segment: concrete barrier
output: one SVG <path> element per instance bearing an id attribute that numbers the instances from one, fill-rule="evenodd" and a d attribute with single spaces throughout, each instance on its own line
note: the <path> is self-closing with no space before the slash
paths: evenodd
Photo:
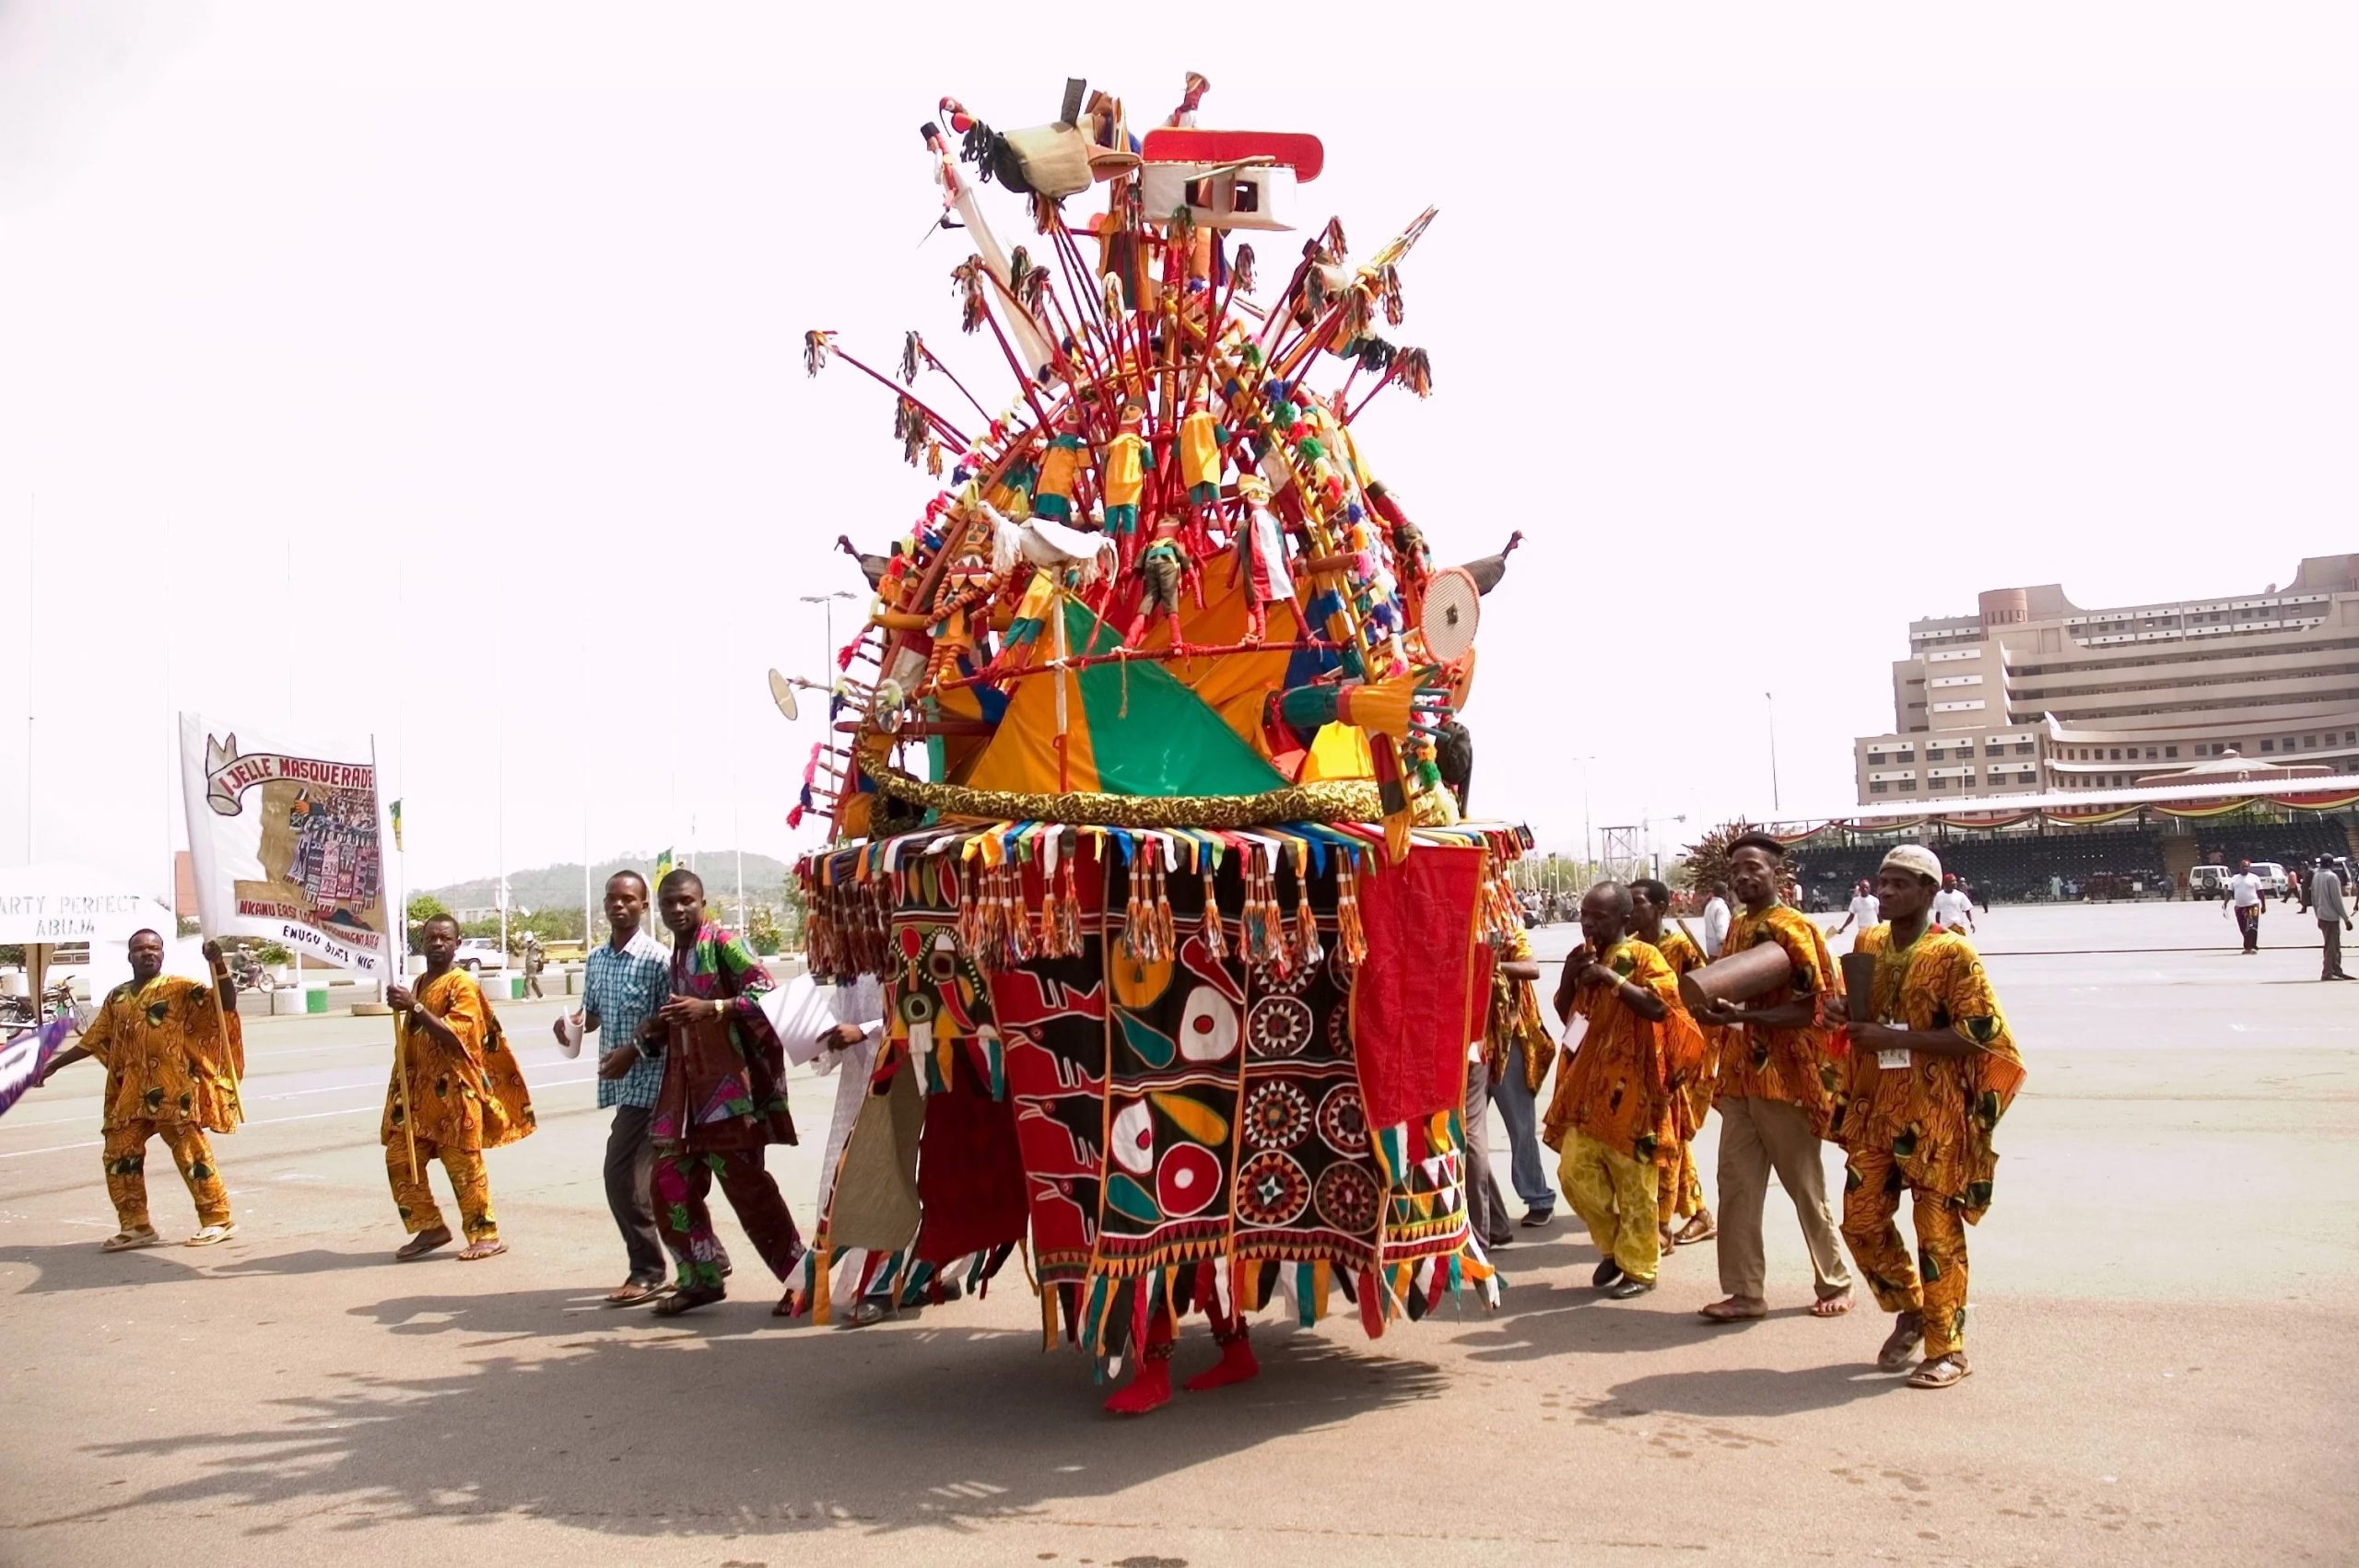
<path id="1" fill-rule="evenodd" d="M 306 990 L 281 986 L 268 993 L 268 1011 L 273 1015 L 298 1015 L 307 1012 Z"/>

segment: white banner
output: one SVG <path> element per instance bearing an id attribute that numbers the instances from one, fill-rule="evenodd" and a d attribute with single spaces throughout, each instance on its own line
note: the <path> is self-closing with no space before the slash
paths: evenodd
<path id="1" fill-rule="evenodd" d="M 389 907 L 388 844 L 372 743 L 358 746 L 313 741 L 299 744 L 265 730 L 229 731 L 185 712 L 181 717 L 183 795 L 201 924 L 208 937 L 253 936 L 274 941 L 319 963 L 382 978 L 399 977 Z"/>

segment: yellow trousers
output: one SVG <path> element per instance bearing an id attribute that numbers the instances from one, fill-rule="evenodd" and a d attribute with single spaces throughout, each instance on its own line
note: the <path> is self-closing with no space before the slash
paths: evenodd
<path id="1" fill-rule="evenodd" d="M 194 1123 L 149 1121 L 142 1119 L 103 1132 L 102 1156 L 107 1189 L 123 1231 L 148 1229 L 151 1224 L 144 1173 L 146 1145 L 151 1137 L 161 1138 L 170 1152 L 194 1200 L 201 1226 L 226 1224 L 230 1219 L 229 1197 L 217 1169 L 205 1130 Z"/>
<path id="2" fill-rule="evenodd" d="M 1657 1193 L 1659 1172 L 1654 1164 L 1617 1152 L 1577 1129 L 1567 1131 L 1558 1178 L 1567 1199 L 1589 1228 L 1600 1254 L 1612 1258 L 1625 1275 L 1645 1283 L 1656 1278 L 1661 1254 Z"/>
<path id="3" fill-rule="evenodd" d="M 1848 1159 L 1841 1230 L 1851 1253 L 1882 1309 L 1890 1313 L 1916 1312 L 1922 1316 L 1925 1355 L 1930 1358 L 1963 1351 L 1968 1273 L 1963 1214 L 1958 1201 L 1930 1191 L 1913 1190 L 1913 1220 L 1919 1244 L 1914 1262 L 1895 1221 L 1905 1182 L 1888 1150 L 1872 1149 L 1852 1152 Z"/>
<path id="4" fill-rule="evenodd" d="M 1675 1219 L 1699 1213 L 1705 1207 L 1699 1177 L 1694 1158 L 1692 1141 L 1684 1141 L 1679 1144 L 1677 1163 L 1674 1168 L 1662 1174 L 1660 1183 L 1658 1219 L 1662 1227 L 1669 1227 Z"/>
<path id="5" fill-rule="evenodd" d="M 469 1242 L 498 1239 L 498 1225 L 490 1205 L 487 1178 L 480 1148 L 438 1143 L 422 1137 L 416 1140 L 417 1171 L 412 1173 L 407 1141 L 398 1141 L 385 1146 L 386 1164 L 391 1188 L 406 1232 L 414 1235 L 427 1230 L 448 1228 L 427 1179 L 429 1163 L 440 1159 L 459 1206 L 464 1234 Z"/>

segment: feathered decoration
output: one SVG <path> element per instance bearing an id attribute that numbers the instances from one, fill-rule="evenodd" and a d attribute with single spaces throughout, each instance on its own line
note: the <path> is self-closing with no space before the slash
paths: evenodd
<path id="1" fill-rule="evenodd" d="M 1051 275 L 1046 266 L 1033 267 L 1025 276 L 1021 287 L 1017 291 L 1017 298 L 1027 311 L 1037 319 L 1044 317 Z"/>
<path id="2" fill-rule="evenodd" d="M 945 472 L 945 459 L 942 446 L 938 440 L 929 439 L 926 444 L 925 462 L 926 471 L 931 477 L 941 478 Z"/>
<path id="3" fill-rule="evenodd" d="M 1060 204 L 1057 200 L 1036 192 L 1030 199 L 1032 215 L 1037 232 L 1044 235 L 1052 233 L 1062 219 Z"/>
<path id="4" fill-rule="evenodd" d="M 1433 389 L 1433 375 L 1430 358 L 1426 350 L 1415 346 L 1400 350 L 1392 367 L 1395 380 L 1407 387 L 1419 399 L 1430 396 Z"/>
<path id="5" fill-rule="evenodd" d="M 1363 284 L 1352 287 L 1345 296 L 1341 332 L 1346 342 L 1366 338 L 1371 333 L 1374 324 L 1375 302 L 1371 287 Z"/>
<path id="6" fill-rule="evenodd" d="M 1357 356 L 1358 368 L 1379 375 L 1389 370 L 1394 362 L 1398 351 L 1383 338 L 1369 336 L 1361 341 Z"/>
<path id="7" fill-rule="evenodd" d="M 1403 323 L 1404 309 L 1401 282 L 1397 268 L 1387 263 L 1377 271 L 1377 287 L 1387 324 L 1397 327 Z"/>
<path id="8" fill-rule="evenodd" d="M 979 256 L 971 256 L 953 271 L 954 290 L 961 298 L 961 332 L 968 334 L 976 333 L 985 323 L 984 279 L 983 265 Z"/>
<path id="9" fill-rule="evenodd" d="M 834 333 L 825 331 L 812 330 L 806 332 L 804 338 L 804 364 L 808 377 L 815 377 L 827 364 L 831 354 Z"/>
<path id="10" fill-rule="evenodd" d="M 1349 248 L 1338 216 L 1332 218 L 1321 234 L 1320 243 L 1329 259 L 1339 262 L 1348 253 Z"/>
<path id="11" fill-rule="evenodd" d="M 1256 291 L 1257 279 L 1255 252 L 1250 242 L 1238 245 L 1232 270 L 1233 284 L 1237 290 L 1250 295 Z"/>
<path id="12" fill-rule="evenodd" d="M 913 330 L 906 333 L 898 372 L 905 384 L 913 385 L 919 370 L 922 347 L 921 334 Z"/>

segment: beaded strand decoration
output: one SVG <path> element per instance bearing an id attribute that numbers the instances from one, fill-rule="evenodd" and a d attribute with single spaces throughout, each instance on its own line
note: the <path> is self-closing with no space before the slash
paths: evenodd
<path id="1" fill-rule="evenodd" d="M 1223 919 L 1218 902 L 1215 872 L 1209 853 L 1200 853 L 1199 861 L 1202 877 L 1203 906 L 1202 939 L 1209 957 L 1215 965 L 1226 960 L 1228 952 Z"/>
<path id="2" fill-rule="evenodd" d="M 1338 895 L 1337 908 L 1338 945 L 1346 968 L 1355 969 L 1367 958 L 1367 942 L 1359 908 L 1359 881 L 1356 854 L 1344 854 L 1338 857 Z"/>
<path id="3" fill-rule="evenodd" d="M 1306 853 L 1297 848 L 1294 869 L 1297 893 L 1293 956 L 1297 968 L 1308 970 L 1320 962 L 1324 954 L 1310 898 L 1310 877 L 1306 862 Z"/>

